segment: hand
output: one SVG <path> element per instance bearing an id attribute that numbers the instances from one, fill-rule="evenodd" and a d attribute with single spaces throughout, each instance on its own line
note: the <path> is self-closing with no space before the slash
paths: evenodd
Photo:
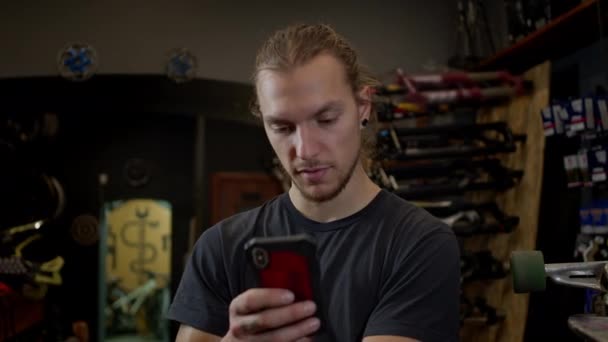
<path id="1" fill-rule="evenodd" d="M 316 312 L 316 305 L 310 301 L 294 303 L 294 295 L 290 291 L 279 289 L 258 289 L 249 290 L 239 295 L 232 301 L 229 309 L 230 319 L 230 326 L 228 334 L 221 340 L 225 342 L 248 341 L 312 341 L 306 337 L 311 335 L 319 329 L 320 325 L 319 319 L 311 316 Z"/>

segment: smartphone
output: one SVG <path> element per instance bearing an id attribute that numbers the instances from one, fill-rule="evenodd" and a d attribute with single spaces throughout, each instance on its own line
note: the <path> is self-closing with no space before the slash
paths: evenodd
<path id="1" fill-rule="evenodd" d="M 295 297 L 295 301 L 311 300 L 320 306 L 319 285 L 319 268 L 316 257 L 316 243 L 314 239 L 307 234 L 273 237 L 254 237 L 245 244 L 246 257 L 255 270 L 257 277 L 257 286 L 264 288 L 280 288 L 292 291 Z"/>
<path id="2" fill-rule="evenodd" d="M 257 277 L 257 286 L 264 288 L 278 288 L 290 290 L 295 295 L 295 302 L 310 300 L 316 304 L 317 308 L 315 315 L 321 322 L 321 327 L 314 335 L 322 339 L 336 340 L 327 327 L 325 317 L 327 317 L 326 308 L 323 303 L 320 282 L 320 269 L 316 255 L 317 246 L 315 240 L 307 234 L 273 237 L 254 237 L 245 244 L 247 258 L 254 269 Z"/>

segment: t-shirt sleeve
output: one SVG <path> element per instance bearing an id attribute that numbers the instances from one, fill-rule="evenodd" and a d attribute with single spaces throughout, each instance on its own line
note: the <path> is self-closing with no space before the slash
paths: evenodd
<path id="1" fill-rule="evenodd" d="M 203 331 L 222 337 L 228 330 L 229 320 L 228 311 L 231 299 L 229 293 L 226 273 L 222 261 L 222 247 L 219 229 L 213 227 L 204 232 L 197 242 L 187 263 L 177 290 L 168 312 L 168 318 Z"/>
<path id="2" fill-rule="evenodd" d="M 418 243 L 410 253 L 396 258 L 393 267 L 381 288 L 379 302 L 372 313 L 365 330 L 364 336 L 385 335 L 403 336 L 425 341 L 459 341 L 460 256 L 459 246 L 455 237 L 451 232 L 441 231 L 428 236 Z"/>

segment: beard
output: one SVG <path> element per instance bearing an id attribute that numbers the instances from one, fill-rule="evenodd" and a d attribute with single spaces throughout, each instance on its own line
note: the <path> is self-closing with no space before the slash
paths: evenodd
<path id="1" fill-rule="evenodd" d="M 346 173 L 336 169 L 337 173 L 337 182 L 334 184 L 329 184 L 330 188 L 326 190 L 319 191 L 315 191 L 312 189 L 308 189 L 305 184 L 300 184 L 298 178 L 291 176 L 292 184 L 297 188 L 304 198 L 312 202 L 320 203 L 332 200 L 342 192 L 351 179 L 359 160 L 359 153 L 357 153 L 346 170 Z M 312 163 L 313 165 L 318 163 Z"/>

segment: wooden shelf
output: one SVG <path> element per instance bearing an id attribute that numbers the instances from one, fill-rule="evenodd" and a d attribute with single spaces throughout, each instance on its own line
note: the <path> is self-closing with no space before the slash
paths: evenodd
<path id="1" fill-rule="evenodd" d="M 515 73 L 520 73 L 533 67 L 547 60 L 553 60 L 570 54 L 599 40 L 601 34 L 600 21 L 604 28 L 604 35 L 606 35 L 608 19 L 608 0 L 586 0 L 576 7 L 551 21 L 550 23 L 511 46 L 486 59 L 480 63 L 479 70 L 508 70 Z"/>
<path id="2" fill-rule="evenodd" d="M 49 76 L 0 78 L 0 97 L 3 111 L 10 113 L 52 112 L 76 115 L 117 112 L 138 114 L 139 113 L 153 113 L 187 115 L 201 115 L 214 120 L 230 121 L 250 125 L 260 125 L 260 121 L 250 114 L 249 105 L 253 93 L 252 86 L 248 84 L 226 81 L 199 78 L 180 84 L 171 81 L 166 75 L 158 74 L 133 75 L 129 74 L 99 74 L 84 82 L 74 82 L 68 81 L 59 76 Z"/>

